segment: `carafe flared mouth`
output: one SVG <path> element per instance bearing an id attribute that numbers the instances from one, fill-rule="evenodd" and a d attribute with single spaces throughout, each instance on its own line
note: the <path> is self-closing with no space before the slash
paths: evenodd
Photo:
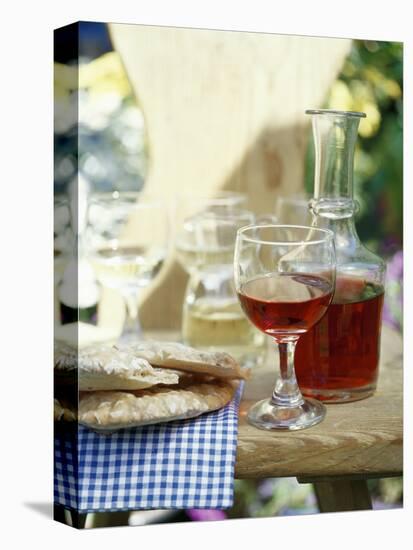
<path id="1" fill-rule="evenodd" d="M 361 118 L 365 118 L 367 114 L 363 112 L 351 111 L 332 110 L 328 109 L 307 109 L 304 114 L 323 114 L 337 116 L 349 116 Z"/>
<path id="2" fill-rule="evenodd" d="M 322 109 L 306 109 L 306 114 L 311 114 L 315 149 L 315 158 L 314 199 L 318 200 L 323 199 L 353 199 L 353 163 L 355 147 L 360 120 L 367 116 L 363 112 Z M 350 213 L 354 213 L 353 207 Z"/>

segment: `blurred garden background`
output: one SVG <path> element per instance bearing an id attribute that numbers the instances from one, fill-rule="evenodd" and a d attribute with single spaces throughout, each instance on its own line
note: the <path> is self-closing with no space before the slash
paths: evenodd
<path id="1" fill-rule="evenodd" d="M 372 250 L 386 259 L 388 264 L 384 321 L 398 330 L 402 331 L 403 247 L 403 49 L 402 43 L 354 40 L 350 53 L 325 99 L 324 108 L 363 111 L 368 115 L 360 124 L 355 161 L 355 197 L 360 206 L 357 218 L 357 227 L 361 240 Z M 72 87 L 71 72 L 77 71 L 77 59 L 70 50 L 65 50 L 65 42 L 55 45 L 60 57 L 55 58 L 56 100 L 62 104 L 79 100 L 79 145 L 72 121 L 68 120 L 55 127 L 55 193 L 62 193 L 79 172 L 79 179 L 97 190 L 138 190 L 144 186 L 151 162 L 150 139 L 151 129 L 146 127 L 144 114 L 139 105 L 139 99 L 133 93 L 120 58 L 112 47 L 106 25 L 97 23 L 85 23 L 80 44 L 79 92 Z M 295 479 L 235 480 L 235 505 L 228 511 L 178 511 L 173 519 L 168 515 L 167 521 L 179 521 L 272 516 L 317 513 L 317 505 L 311 485 L 299 485 Z M 403 489 L 401 477 L 369 481 L 374 509 L 402 507 Z M 311 196 L 313 188 L 313 146 L 309 124 L 304 189 Z"/>
<path id="2" fill-rule="evenodd" d="M 384 320 L 395 328 L 402 329 L 403 219 L 403 45 L 399 43 L 355 40 L 350 53 L 339 76 L 332 87 L 326 104 L 332 108 L 361 111 L 368 115 L 360 124 L 355 160 L 355 196 L 360 206 L 360 210 L 357 219 L 357 230 L 362 241 L 372 250 L 388 260 L 388 264 Z M 312 185 L 310 175 L 311 171 L 306 169 L 306 188 L 311 191 Z M 311 165 L 311 152 L 307 159 Z"/>

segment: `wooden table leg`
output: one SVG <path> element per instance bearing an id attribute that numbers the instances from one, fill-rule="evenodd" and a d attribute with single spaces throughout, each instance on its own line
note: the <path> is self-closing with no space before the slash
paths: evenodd
<path id="1" fill-rule="evenodd" d="M 107 527 L 120 526 L 125 526 L 129 525 L 129 521 L 130 511 L 121 511 L 119 512 L 103 512 L 95 513 L 93 519 L 93 528 Z"/>
<path id="2" fill-rule="evenodd" d="M 78 529 L 84 529 L 85 527 L 87 517 L 87 513 L 80 513 L 72 510 L 71 513 L 72 526 Z"/>
<path id="3" fill-rule="evenodd" d="M 57 521 L 66 525 L 68 525 L 68 523 L 66 517 L 66 511 L 64 507 L 59 505 L 54 504 L 54 511 L 53 518 L 56 522 Z"/>
<path id="4" fill-rule="evenodd" d="M 81 529 L 85 528 L 86 521 L 87 517 L 87 513 L 79 513 L 73 510 L 64 507 L 60 505 L 54 505 L 54 520 L 62 523 L 66 525 Z"/>
<path id="5" fill-rule="evenodd" d="M 372 510 L 372 503 L 367 484 L 367 480 L 339 480 L 333 481 L 314 482 L 313 484 L 320 512 L 330 512 L 364 510 Z"/>

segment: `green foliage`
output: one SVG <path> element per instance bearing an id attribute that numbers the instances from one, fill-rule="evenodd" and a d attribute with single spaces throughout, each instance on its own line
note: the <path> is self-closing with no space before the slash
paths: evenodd
<path id="1" fill-rule="evenodd" d="M 318 513 L 318 506 L 312 484 L 299 484 L 295 478 L 268 478 L 259 480 L 235 480 L 234 493 L 234 506 L 226 512 L 229 519 L 242 518 L 272 517 L 277 516 Z M 372 500 L 374 510 L 390 508 L 400 508 L 403 504 L 403 477 L 375 479 L 368 480 L 368 486 Z"/>
<path id="2" fill-rule="evenodd" d="M 403 71 L 403 44 L 394 42 L 355 41 L 337 80 L 333 85 L 324 107 L 334 109 L 353 110 L 366 112 L 367 116 L 360 125 L 355 161 L 355 197 L 361 206 L 357 221 L 358 231 L 363 242 L 375 250 L 389 253 L 402 246 L 403 142 L 403 105 L 402 101 Z M 313 143 L 310 138 L 306 170 L 306 189 L 311 195 L 313 188 Z"/>
<path id="3" fill-rule="evenodd" d="M 284 515 L 292 515 L 308 513 L 316 513 L 318 509 L 316 505 L 312 485 L 308 484 L 300 485 L 295 478 L 269 478 L 261 480 L 235 480 L 234 495 L 234 505 L 227 513 L 229 518 L 254 517 L 270 517 Z"/>

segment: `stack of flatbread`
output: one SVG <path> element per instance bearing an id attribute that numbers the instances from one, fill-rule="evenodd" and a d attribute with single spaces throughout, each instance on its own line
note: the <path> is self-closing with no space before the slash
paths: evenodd
<path id="1" fill-rule="evenodd" d="M 99 345 L 79 350 L 58 344 L 55 349 L 55 380 L 57 389 L 55 401 L 55 420 L 76 420 L 75 406 L 69 404 L 67 400 L 58 396 L 61 389 L 77 383 L 79 391 L 77 414 L 78 422 L 96 431 L 112 432 L 119 429 L 189 418 L 224 407 L 232 398 L 241 379 L 249 378 L 249 369 L 243 368 L 228 354 L 221 352 L 203 352 L 175 342 L 145 341 L 127 345 Z"/>

